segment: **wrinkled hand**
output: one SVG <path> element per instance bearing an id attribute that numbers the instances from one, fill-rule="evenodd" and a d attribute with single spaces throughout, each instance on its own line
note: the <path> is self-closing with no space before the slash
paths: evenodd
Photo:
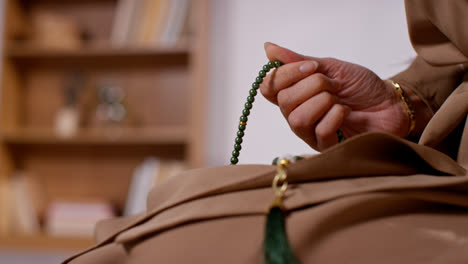
<path id="1" fill-rule="evenodd" d="M 320 151 L 339 143 L 336 132 L 339 128 L 346 138 L 368 131 L 380 131 L 390 133 L 402 137 L 406 137 L 409 129 L 409 119 L 391 84 L 382 80 L 374 73 L 365 67 L 331 58 L 319 58 L 304 56 L 270 43 L 265 43 L 265 51 L 270 61 L 279 60 L 284 64 L 265 78 L 260 87 L 261 92 L 266 99 L 279 106 L 282 113 L 287 120 L 293 132 L 313 148 Z"/>

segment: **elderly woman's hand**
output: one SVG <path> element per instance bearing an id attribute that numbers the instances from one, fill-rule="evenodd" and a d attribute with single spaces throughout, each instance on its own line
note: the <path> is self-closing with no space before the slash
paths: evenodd
<path id="1" fill-rule="evenodd" d="M 269 60 L 280 60 L 284 65 L 266 77 L 260 87 L 262 94 L 271 102 L 278 105 L 282 113 L 287 120 L 293 132 L 313 148 L 320 151 L 334 145 L 339 141 L 336 132 L 339 128 L 347 138 L 368 131 L 378 131 L 387 132 L 402 137 L 408 136 L 410 122 L 408 114 L 394 90 L 393 85 L 381 79 L 374 73 L 365 67 L 331 58 L 319 58 L 304 56 L 270 43 L 265 43 L 265 50 Z"/>

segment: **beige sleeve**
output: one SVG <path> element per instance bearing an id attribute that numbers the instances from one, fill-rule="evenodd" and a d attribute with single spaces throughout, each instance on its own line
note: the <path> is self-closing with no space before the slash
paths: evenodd
<path id="1" fill-rule="evenodd" d="M 418 55 L 409 68 L 393 77 L 391 79 L 405 87 L 413 90 L 430 107 L 433 112 L 437 111 L 444 101 L 461 82 L 464 74 L 468 68 L 468 32 L 466 27 L 468 24 L 468 1 L 464 0 L 405 0 L 405 4 L 409 33 L 411 42 Z"/>
<path id="2" fill-rule="evenodd" d="M 428 63 L 419 56 L 418 56 L 409 67 L 408 69 L 394 76 L 390 79 L 398 83 L 404 87 L 413 90 L 425 103 L 433 112 L 437 111 L 445 100 L 460 83 L 463 77 L 463 69 L 461 65 L 435 66 Z"/>

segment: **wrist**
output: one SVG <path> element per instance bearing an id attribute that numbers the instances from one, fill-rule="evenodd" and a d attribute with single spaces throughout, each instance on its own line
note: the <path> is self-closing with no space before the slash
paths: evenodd
<path id="1" fill-rule="evenodd" d="M 430 109 L 424 102 L 413 90 L 406 86 L 401 85 L 398 83 L 389 80 L 388 83 L 391 84 L 394 89 L 397 98 L 404 112 L 406 112 L 405 124 L 403 126 L 406 132 L 406 138 L 410 138 L 419 137 L 423 131 L 429 121 L 432 117 L 433 113 Z"/>
<path id="2" fill-rule="evenodd" d="M 418 94 L 410 88 L 406 86 L 400 85 L 405 92 L 409 100 L 413 107 L 415 115 L 415 127 L 413 131 L 409 136 L 412 137 L 419 137 L 432 117 L 433 113 L 431 109 L 426 104 L 418 95 Z"/>

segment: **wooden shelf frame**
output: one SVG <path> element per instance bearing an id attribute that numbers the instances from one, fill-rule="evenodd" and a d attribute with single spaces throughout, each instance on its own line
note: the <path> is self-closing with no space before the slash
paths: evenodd
<path id="1" fill-rule="evenodd" d="M 39 3 L 47 3 L 62 4 L 66 5 L 67 4 L 76 4 L 77 2 L 86 3 L 99 3 L 108 2 L 115 3 L 119 0 L 18 0 L 24 5 Z"/>
<path id="2" fill-rule="evenodd" d="M 6 55 L 14 63 L 28 67 L 54 65 L 60 67 L 75 67 L 80 66 L 89 68 L 110 67 L 128 68 L 130 66 L 147 65 L 153 67 L 160 65 L 166 67 L 183 65 L 187 65 L 192 52 L 189 48 L 181 46 L 182 47 L 139 48 L 106 48 L 102 47 L 98 48 L 87 48 L 79 50 L 56 50 L 36 48 L 13 49 L 9 49 Z"/>
<path id="3" fill-rule="evenodd" d="M 115 129 L 111 128 L 105 129 L 84 129 L 76 134 L 68 137 L 59 136 L 53 130 L 46 128 L 34 128 L 22 129 L 19 131 L 4 132 L 0 135 L 0 139 L 7 144 L 32 145 L 40 145 L 44 144 L 51 145 L 59 145 L 63 144 L 72 145 L 79 145 L 81 144 L 88 145 L 165 145 L 178 144 L 183 145 L 188 143 L 188 127 L 166 127 L 144 128 L 125 128 Z"/>
<path id="4" fill-rule="evenodd" d="M 188 46 L 182 45 L 181 46 L 167 47 L 144 48 L 128 47 L 119 48 L 111 47 L 92 47 L 75 50 L 65 50 L 28 47 L 22 48 L 11 48 L 7 50 L 7 56 L 15 60 L 24 59 L 32 60 L 49 59 L 59 59 L 82 58 L 93 60 L 98 59 L 105 59 L 117 57 L 123 58 L 125 59 L 131 57 L 145 57 L 150 56 L 150 57 L 173 56 L 187 56 L 191 53 L 191 49 Z"/>

